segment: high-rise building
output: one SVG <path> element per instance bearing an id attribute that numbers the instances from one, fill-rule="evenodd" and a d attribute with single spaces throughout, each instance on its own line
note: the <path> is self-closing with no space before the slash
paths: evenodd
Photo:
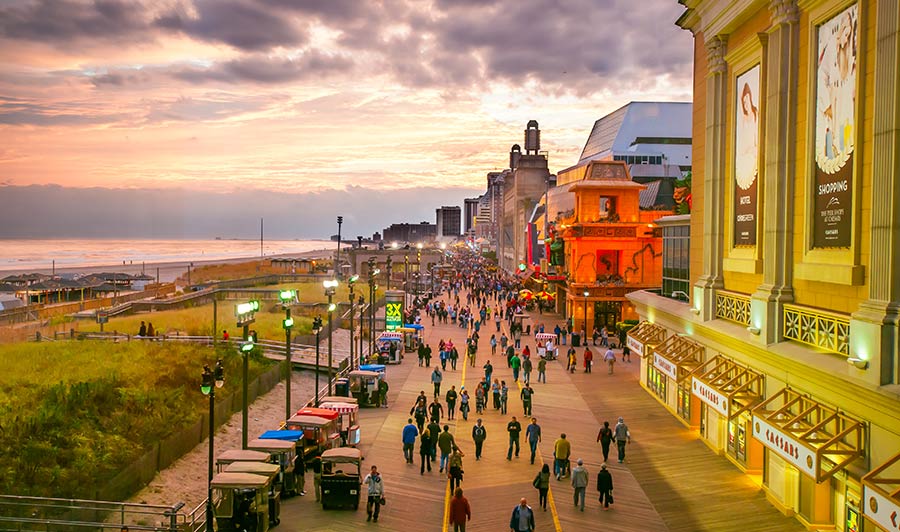
<path id="1" fill-rule="evenodd" d="M 455 238 L 460 236 L 461 232 L 461 224 L 462 212 L 460 206 L 442 206 L 436 210 L 436 216 L 437 236 L 439 239 L 444 238 Z"/>
<path id="2" fill-rule="evenodd" d="M 424 221 L 417 224 L 403 223 L 393 224 L 383 230 L 383 235 L 382 240 L 388 243 L 395 242 L 399 244 L 424 242 L 431 241 L 435 239 L 437 229 L 436 225 Z"/>
<path id="3" fill-rule="evenodd" d="M 478 214 L 478 209 L 480 197 L 474 198 L 466 198 L 464 201 L 464 206 L 463 211 L 464 221 L 463 225 L 464 229 L 464 234 L 468 237 L 474 236 L 474 231 L 475 221 Z"/>
<path id="4" fill-rule="evenodd" d="M 896 531 L 900 525 L 900 289 L 900 185 L 900 114 L 898 108 L 900 25 L 896 0 L 779 0 L 735 3 L 729 0 L 692 0 L 677 24 L 694 34 L 693 174 L 690 220 L 663 220 L 663 292 L 639 291 L 627 295 L 644 322 L 627 333 L 627 346 L 642 359 L 641 385 L 716 453 L 759 481 L 767 499 L 787 515 L 794 515 L 807 529 Z"/>

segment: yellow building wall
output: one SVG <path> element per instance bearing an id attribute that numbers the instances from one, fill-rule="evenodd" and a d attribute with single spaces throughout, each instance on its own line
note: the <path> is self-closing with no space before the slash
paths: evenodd
<path id="1" fill-rule="evenodd" d="M 809 12 L 801 11 L 800 21 L 797 132 L 794 231 L 794 264 L 803 262 L 808 236 L 812 228 L 808 204 L 811 200 L 811 176 L 813 161 L 814 139 L 809 136 L 809 129 L 814 125 L 816 35 Z M 860 13 L 858 75 L 863 79 L 856 98 L 863 98 L 863 105 L 857 115 L 857 127 L 863 132 L 862 143 L 855 149 L 856 157 L 861 158 L 856 167 L 858 174 L 854 182 L 854 207 L 857 211 L 855 224 L 860 264 L 868 270 L 870 249 L 871 209 L 872 114 L 874 94 L 875 24 L 876 0 L 860 0 Z M 793 281 L 795 303 L 850 315 L 868 295 L 868 274 L 864 284 L 855 286 L 799 279 Z M 840 3 L 844 8 L 850 3 Z M 828 5 L 839 5 L 834 1 Z"/>
<path id="2" fill-rule="evenodd" d="M 696 284 L 698 279 L 703 274 L 703 242 L 704 238 L 703 223 L 703 188 L 705 153 L 706 82 L 707 60 L 705 50 L 705 42 L 703 33 L 698 31 L 695 35 L 694 58 L 692 141 L 692 185 L 691 190 L 692 198 L 690 256 L 690 280 L 692 286 Z"/>

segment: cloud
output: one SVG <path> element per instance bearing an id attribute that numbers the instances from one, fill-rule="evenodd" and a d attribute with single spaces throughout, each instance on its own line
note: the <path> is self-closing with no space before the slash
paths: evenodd
<path id="1" fill-rule="evenodd" d="M 207 68 L 190 66 L 173 69 L 169 74 L 176 79 L 197 83 L 208 82 L 278 84 L 348 72 L 354 67 L 354 61 L 346 55 L 328 54 L 316 51 L 311 51 L 294 58 L 258 55 L 243 56 L 237 59 L 216 63 Z"/>
<path id="2" fill-rule="evenodd" d="M 148 28 L 149 19 L 144 5 L 132 1 L 122 0 L 97 0 L 90 2 L 71 0 L 37 0 L 28 2 L 11 2 L 0 7 L 0 37 L 69 46 L 74 41 L 92 40 L 109 42 L 143 40 L 150 37 L 143 32 Z"/>
<path id="3" fill-rule="evenodd" d="M 254 2 L 244 2 L 236 0 L 196 0 L 193 5 L 195 13 L 190 14 L 182 10 L 174 10 L 155 19 L 154 25 L 163 29 L 181 32 L 188 36 L 198 40 L 212 42 L 221 42 L 242 50 L 257 51 L 270 49 L 276 47 L 299 46 L 307 43 L 307 35 L 293 22 L 292 18 Z"/>
<path id="4" fill-rule="evenodd" d="M 115 123 L 126 118 L 124 114 L 94 109 L 76 102 L 44 104 L 18 98 L 0 97 L 0 125 L 19 126 L 86 126 Z"/>

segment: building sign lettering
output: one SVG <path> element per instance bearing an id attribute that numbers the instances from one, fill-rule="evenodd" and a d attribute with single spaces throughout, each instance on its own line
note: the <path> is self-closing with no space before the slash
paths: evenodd
<path id="1" fill-rule="evenodd" d="M 677 366 L 664 357 L 655 352 L 654 353 L 654 361 L 653 365 L 662 373 L 675 380 L 677 380 Z"/>
<path id="2" fill-rule="evenodd" d="M 695 377 L 692 380 L 692 393 L 710 407 L 722 415 L 728 417 L 729 404 L 727 397 L 717 391 Z"/>
<path id="3" fill-rule="evenodd" d="M 799 443 L 791 436 L 785 434 L 765 421 L 765 420 L 754 415 L 753 420 L 753 436 L 767 447 L 796 467 L 802 472 L 811 477 L 816 479 L 817 458 L 815 453 Z"/>
<path id="4" fill-rule="evenodd" d="M 863 514 L 885 530 L 890 531 L 900 531 L 900 505 L 893 501 L 883 496 L 878 492 L 868 486 L 863 485 Z"/>
<path id="5" fill-rule="evenodd" d="M 632 336 L 627 334 L 627 345 L 631 351 L 639 356 L 644 357 L 644 345 L 639 341 Z"/>
<path id="6" fill-rule="evenodd" d="M 397 330 L 403 326 L 402 302 L 387 302 L 385 308 L 385 313 L 386 317 L 385 326 L 386 330 L 391 331 Z"/>

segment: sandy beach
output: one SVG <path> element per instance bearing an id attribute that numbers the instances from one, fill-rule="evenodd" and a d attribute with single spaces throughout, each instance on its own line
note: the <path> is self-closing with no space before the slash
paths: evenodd
<path id="1" fill-rule="evenodd" d="M 81 275 L 93 273 L 106 272 L 126 273 L 134 275 L 144 273 L 158 278 L 160 282 L 172 282 L 179 277 L 187 273 L 189 267 L 195 268 L 206 265 L 229 264 L 248 262 L 259 260 L 259 256 L 249 256 L 224 259 L 145 263 L 110 264 L 97 266 L 59 267 L 55 268 L 55 274 L 77 274 Z M 265 256 L 265 259 L 281 258 L 316 259 L 330 257 L 334 254 L 334 249 L 321 249 L 303 252 L 271 255 Z M 40 273 L 49 275 L 53 273 L 52 268 L 39 268 L 35 269 L 18 269 L 0 270 L 0 279 L 7 276 L 29 273 Z"/>

